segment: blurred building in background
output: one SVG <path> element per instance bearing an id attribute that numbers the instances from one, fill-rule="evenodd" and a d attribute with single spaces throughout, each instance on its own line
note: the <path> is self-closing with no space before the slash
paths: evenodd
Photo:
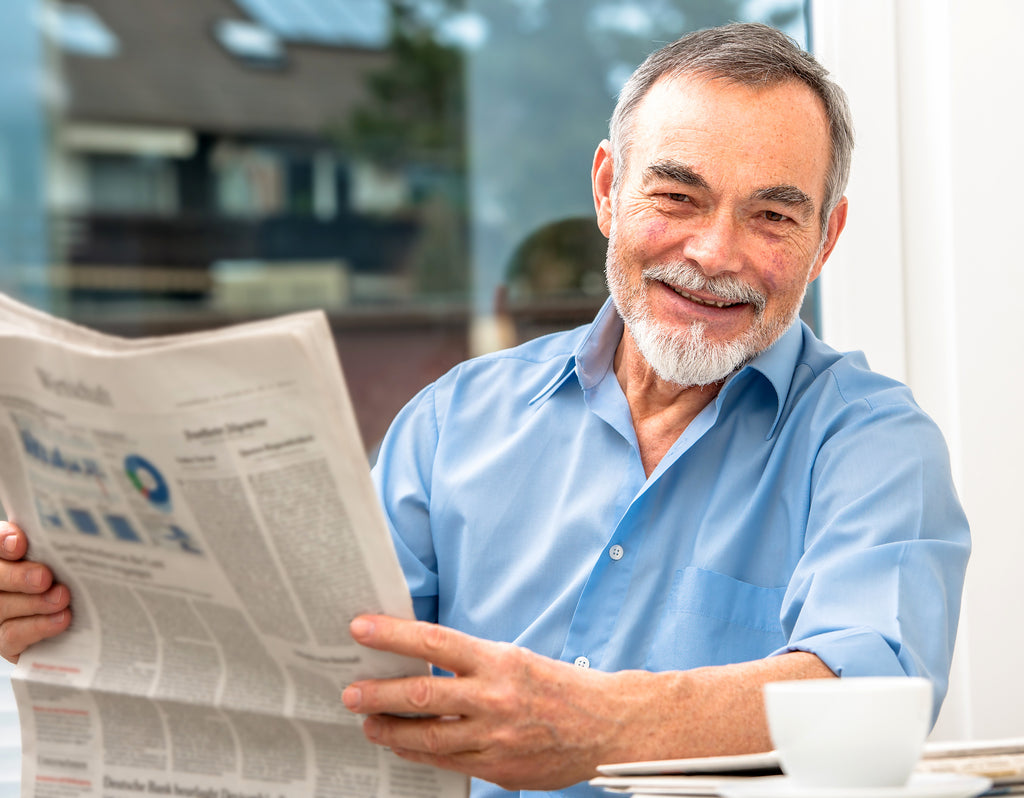
<path id="1" fill-rule="evenodd" d="M 416 242 L 422 227 L 415 205 L 433 190 L 429 175 L 417 175 L 401 163 L 381 167 L 355 137 L 361 134 L 353 120 L 374 113 L 375 81 L 394 70 L 389 6 L 378 1 L 338 4 L 345 12 L 313 17 L 302 3 L 213 1 L 176 3 L 165 0 L 93 0 L 47 6 L 46 29 L 56 47 L 61 93 L 54 121 L 49 197 L 56 216 L 55 253 L 66 267 L 48 276 L 54 286 L 67 290 L 81 311 L 125 300 L 188 312 L 188 299 L 216 310 L 248 313 L 318 302 L 332 307 L 412 297 Z"/>
<path id="2" fill-rule="evenodd" d="M 124 335 L 161 334 L 219 325 L 273 313 L 320 306 L 330 315 L 367 448 L 372 449 L 399 408 L 418 389 L 466 356 L 589 320 L 607 293 L 603 281 L 604 240 L 593 221 L 588 172 L 594 148 L 604 135 L 618 86 L 648 51 L 687 30 L 742 18 L 764 19 L 805 40 L 803 2 L 789 0 L 193 0 L 15 0 L 1 13 L 10 17 L 8 67 L 23 78 L 0 93 L 14 122 L 0 133 L 0 240 L 0 288 L 72 320 Z"/>
<path id="3" fill-rule="evenodd" d="M 34 119 L 35 173 L 33 210 L 17 209 L 19 189 L 6 206 L 8 229 L 36 231 L 20 250 L 0 249 L 0 287 L 70 319 L 125 335 L 159 334 L 213 326 L 271 313 L 321 306 L 330 314 L 367 447 L 373 448 L 398 408 L 418 389 L 465 356 L 589 320 L 603 299 L 603 239 L 592 220 L 588 168 L 622 80 L 650 49 L 684 31 L 737 18 L 765 18 L 803 38 L 802 2 L 568 0 L 19 0 L 22 30 L 35 44 L 16 66 L 32 77 L 21 108 Z M 24 151 L 25 145 L 6 148 L 8 162 Z"/>

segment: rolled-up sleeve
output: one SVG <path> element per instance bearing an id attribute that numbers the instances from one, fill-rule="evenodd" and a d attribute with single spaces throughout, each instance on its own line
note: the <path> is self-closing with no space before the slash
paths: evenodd
<path id="1" fill-rule="evenodd" d="M 812 651 L 839 676 L 914 675 L 931 679 L 936 715 L 945 695 L 960 609 L 961 594 L 970 547 L 969 527 L 954 489 L 946 445 L 936 425 L 918 407 L 902 402 L 885 403 L 884 399 L 870 403 L 862 400 L 822 443 L 811 473 L 810 502 L 804 549 L 783 600 L 782 623 L 790 642 L 784 650 Z"/>

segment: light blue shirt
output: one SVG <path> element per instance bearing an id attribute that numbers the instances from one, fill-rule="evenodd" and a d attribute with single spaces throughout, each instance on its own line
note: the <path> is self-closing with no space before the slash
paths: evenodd
<path id="1" fill-rule="evenodd" d="M 656 671 L 740 662 L 795 650 L 812 651 L 840 676 L 921 674 L 933 681 L 937 706 L 945 694 L 969 546 L 969 529 L 955 494 L 943 437 L 903 385 L 870 371 L 861 353 L 841 355 L 820 342 L 802 322 L 794 325 L 770 348 L 733 376 L 679 438 L 649 478 L 644 472 L 627 402 L 611 367 L 623 324 L 609 301 L 591 325 L 463 363 L 421 392 L 398 416 L 383 443 L 374 474 L 419 617 L 493 640 L 510 641 L 551 657 L 607 671 L 638 668 Z M 474 796 L 509 795 L 491 785 L 474 781 Z M 585 784 L 555 795 L 603 795 Z"/>

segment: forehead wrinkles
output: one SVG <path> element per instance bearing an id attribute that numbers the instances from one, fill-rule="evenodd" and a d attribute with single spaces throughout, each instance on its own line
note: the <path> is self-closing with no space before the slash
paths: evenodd
<path id="1" fill-rule="evenodd" d="M 831 143 L 823 104 L 810 88 L 792 80 L 760 87 L 690 76 L 664 77 L 653 85 L 631 119 L 629 146 L 620 152 L 624 161 L 616 176 L 620 178 L 635 170 L 645 170 L 649 164 L 674 159 L 691 167 L 708 181 L 724 171 L 762 168 L 765 174 L 747 189 L 790 185 L 815 198 L 817 207 L 824 198 Z"/>

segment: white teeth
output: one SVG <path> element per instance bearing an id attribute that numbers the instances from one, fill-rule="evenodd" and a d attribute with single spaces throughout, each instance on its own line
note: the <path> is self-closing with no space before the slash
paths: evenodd
<path id="1" fill-rule="evenodd" d="M 681 296 L 700 305 L 711 306 L 721 308 L 735 304 L 730 302 L 715 301 L 711 302 L 703 300 L 680 289 L 673 287 L 674 290 Z"/>

